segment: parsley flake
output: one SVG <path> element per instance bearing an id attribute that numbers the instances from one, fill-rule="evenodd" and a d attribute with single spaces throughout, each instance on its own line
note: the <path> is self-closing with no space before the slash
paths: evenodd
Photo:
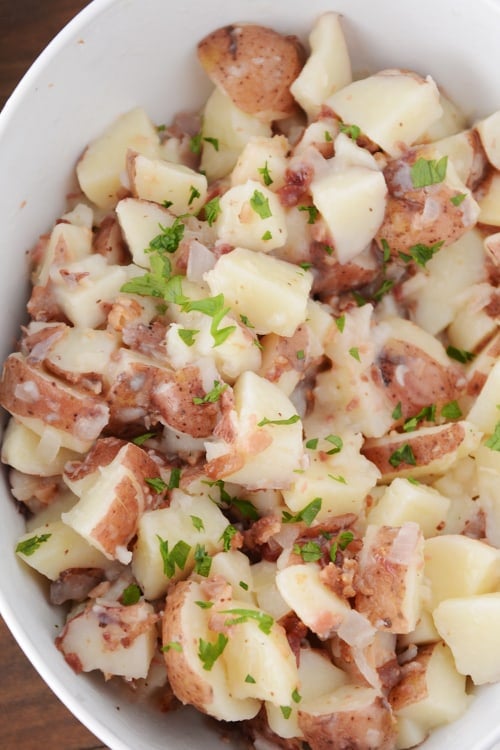
<path id="1" fill-rule="evenodd" d="M 459 349 L 450 345 L 446 348 L 446 352 L 449 357 L 459 362 L 464 364 L 474 360 L 475 354 L 471 352 L 464 350 Z"/>
<path id="2" fill-rule="evenodd" d="M 212 557 L 208 554 L 204 545 L 197 544 L 195 548 L 194 555 L 194 559 L 195 563 L 194 568 L 194 572 L 198 574 L 203 577 L 208 577 L 210 572 L 212 561 Z"/>
<path id="3" fill-rule="evenodd" d="M 176 565 L 180 570 L 184 570 L 189 554 L 191 550 L 191 546 L 182 540 L 178 541 L 174 546 L 170 552 L 169 549 L 169 545 L 167 540 L 163 540 L 158 534 L 157 538 L 159 542 L 161 556 L 163 563 L 163 570 L 166 577 L 172 578 L 175 573 Z"/>
<path id="4" fill-rule="evenodd" d="M 299 211 L 304 211 L 308 213 L 308 219 L 307 223 L 311 225 L 315 223 L 318 217 L 319 213 L 318 209 L 313 205 L 305 205 L 297 207 Z"/>
<path id="5" fill-rule="evenodd" d="M 153 432 L 147 432 L 133 438 L 131 442 L 138 446 L 141 446 L 150 439 L 156 437 L 157 433 Z"/>
<path id="6" fill-rule="evenodd" d="M 410 170 L 411 178 L 413 187 L 417 189 L 420 188 L 443 182 L 446 176 L 448 157 L 444 155 L 441 159 L 437 160 L 420 157 L 412 166 Z"/>
<path id="7" fill-rule="evenodd" d="M 177 331 L 179 336 L 184 343 L 189 347 L 193 346 L 195 342 L 195 336 L 199 333 L 199 329 L 188 329 L 179 328 Z"/>
<path id="8" fill-rule="evenodd" d="M 198 644 L 198 656 L 203 665 L 203 669 L 210 672 L 215 663 L 223 652 L 228 642 L 228 637 L 221 633 L 219 633 L 215 643 L 211 643 L 200 638 Z"/>
<path id="9" fill-rule="evenodd" d="M 259 215 L 261 219 L 265 219 L 272 216 L 272 212 L 269 205 L 269 200 L 260 190 L 255 190 L 250 200 L 250 204 L 253 210 Z"/>
<path id="10" fill-rule="evenodd" d="M 123 590 L 120 600 L 124 606 L 130 606 L 137 603 L 140 599 L 142 593 L 140 587 L 136 583 L 132 583 Z"/>
<path id="11" fill-rule="evenodd" d="M 205 530 L 205 528 L 203 520 L 199 517 L 194 515 L 190 515 L 193 525 L 196 530 L 201 532 Z"/>
<path id="12" fill-rule="evenodd" d="M 235 618 L 229 618 L 224 622 L 227 627 L 239 624 L 254 620 L 257 622 L 259 628 L 264 634 L 269 635 L 271 631 L 274 621 L 272 616 L 259 610 L 240 608 L 232 608 L 234 609 L 221 610 L 221 613 L 226 614 L 235 615 Z"/>
<path id="13" fill-rule="evenodd" d="M 339 123 L 340 131 L 348 136 L 355 141 L 359 138 L 361 134 L 361 130 L 359 126 L 352 124 Z"/>
<path id="14" fill-rule="evenodd" d="M 209 403 L 216 403 L 220 398 L 222 394 L 228 387 L 228 385 L 217 380 L 214 380 L 214 385 L 212 389 L 202 397 L 192 397 L 193 404 L 198 405 Z"/>
<path id="15" fill-rule="evenodd" d="M 400 400 L 392 412 L 392 418 L 395 420 L 399 420 L 402 416 L 402 405 Z"/>
<path id="16" fill-rule="evenodd" d="M 456 207 L 457 207 L 466 199 L 467 195 L 466 193 L 459 193 L 454 196 L 450 198 L 451 203 Z"/>
<path id="17" fill-rule="evenodd" d="M 446 419 L 458 419 L 463 416 L 462 412 L 458 403 L 456 400 L 454 400 L 444 405 L 441 410 L 441 416 Z"/>
<path id="18" fill-rule="evenodd" d="M 389 459 L 389 463 L 395 468 L 397 468 L 403 463 L 410 465 L 416 465 L 416 461 L 411 447 L 407 442 L 404 445 L 394 451 L 391 455 Z"/>
<path id="19" fill-rule="evenodd" d="M 340 333 L 344 331 L 346 319 L 344 314 L 343 314 L 337 318 L 335 318 L 335 324 Z"/>
<path id="20" fill-rule="evenodd" d="M 268 163 L 266 159 L 264 166 L 265 167 L 258 168 L 258 172 L 262 175 L 263 181 L 266 186 L 270 186 L 273 182 L 273 180 L 271 176 L 268 167 Z"/>
<path id="21" fill-rule="evenodd" d="M 145 482 L 158 494 L 161 494 L 166 488 L 167 490 L 167 485 L 164 480 L 159 477 L 154 477 L 150 478 L 145 478 Z"/>
<path id="22" fill-rule="evenodd" d="M 287 419 L 269 419 L 265 417 L 257 423 L 257 426 L 260 427 L 267 425 L 290 425 L 300 421 L 300 416 L 296 414 Z"/>
<path id="23" fill-rule="evenodd" d="M 222 210 L 220 204 L 220 199 L 218 195 L 205 204 L 204 208 L 205 216 L 207 222 L 209 226 L 212 226 L 218 217 Z"/>
<path id="24" fill-rule="evenodd" d="M 229 524 L 224 530 L 220 538 L 223 542 L 223 551 L 228 552 L 231 548 L 231 541 L 234 536 L 238 531 L 235 526 Z"/>
<path id="25" fill-rule="evenodd" d="M 301 557 L 306 562 L 315 562 L 321 559 L 323 552 L 320 546 L 317 542 L 312 541 L 308 541 L 302 545 L 298 544 L 293 544 L 293 552 Z"/>
<path id="26" fill-rule="evenodd" d="M 500 420 L 496 425 L 493 434 L 484 442 L 485 446 L 495 451 L 500 451 Z"/>
<path id="27" fill-rule="evenodd" d="M 293 523 L 304 522 L 309 528 L 321 509 L 322 503 L 322 499 L 318 497 L 314 499 L 301 510 L 297 514 L 293 515 L 286 511 L 283 511 L 282 516 L 282 523 Z"/>
<path id="28" fill-rule="evenodd" d="M 358 347 L 351 347 L 349 350 L 349 354 L 355 359 L 359 362 L 361 362 L 359 351 Z"/>

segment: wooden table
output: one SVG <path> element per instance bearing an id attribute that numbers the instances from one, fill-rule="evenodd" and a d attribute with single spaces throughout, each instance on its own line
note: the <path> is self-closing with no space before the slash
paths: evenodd
<path id="1" fill-rule="evenodd" d="M 94 750 L 105 747 L 76 720 L 51 692 L 31 666 L 0 619 L 0 644 L 1 664 L 0 695 L 0 750 L 38 750 L 42 747 L 52 750 Z M 88 0 L 0 0 L 0 109 L 19 80 L 32 62 L 55 34 L 75 15 L 88 4 Z"/>

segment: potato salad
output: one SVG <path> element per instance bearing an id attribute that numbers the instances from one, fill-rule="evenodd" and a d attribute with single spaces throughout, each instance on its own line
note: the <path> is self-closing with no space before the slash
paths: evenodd
<path id="1" fill-rule="evenodd" d="M 26 531 L 16 543 L 18 559 L 48 580 L 50 601 L 67 613 L 55 645 L 75 672 L 101 671 L 103 678 L 123 681 L 166 710 L 188 704 L 222 722 L 231 722 L 256 748 L 390 750 L 416 747 L 437 727 L 458 719 L 474 699 L 474 688 L 500 679 L 500 112 L 470 123 L 429 72 L 392 68 L 354 75 L 340 15 L 332 11 L 314 19 L 304 41 L 260 25 L 236 24 L 217 29 L 198 42 L 198 62 L 211 83 L 211 93 L 196 112 L 180 112 L 166 124 L 154 122 L 140 105 L 121 114 L 83 150 L 65 212 L 31 250 L 31 293 L 17 348 L 3 363 L 0 402 L 9 415 L 0 457 L 8 467 L 13 497 L 26 517 Z"/>

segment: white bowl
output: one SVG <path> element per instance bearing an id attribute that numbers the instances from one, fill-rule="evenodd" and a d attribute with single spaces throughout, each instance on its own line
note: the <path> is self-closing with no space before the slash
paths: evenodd
<path id="1" fill-rule="evenodd" d="M 28 283 L 25 252 L 62 211 L 74 164 L 86 143 L 123 111 L 140 104 L 157 123 L 167 121 L 177 110 L 198 108 L 210 87 L 196 60 L 195 43 L 213 28 L 235 21 L 260 22 L 306 38 L 313 21 L 321 11 L 335 9 L 345 14 L 345 29 L 356 69 L 363 72 L 388 67 L 405 67 L 431 74 L 472 118 L 500 109 L 500 3 L 493 0 L 376 0 L 309 0 L 305 3 L 288 0 L 184 0 L 174 3 L 163 0 L 95 0 L 54 39 L 21 82 L 0 116 L 0 223 L 2 229 L 0 291 L 3 313 L 0 322 L 0 345 L 2 358 L 12 350 L 23 315 Z M 113 750 L 187 750 L 220 748 L 220 734 L 208 731 L 206 720 L 184 710 L 165 715 L 129 700 L 95 676 L 75 676 L 53 644 L 62 622 L 61 613 L 49 605 L 39 581 L 16 559 L 13 549 L 24 522 L 11 503 L 6 481 L 2 490 L 0 611 L 24 652 L 51 688 L 84 725 Z M 463 719 L 434 733 L 422 749 L 487 750 L 500 738 L 500 684 L 479 690 L 475 700 Z"/>

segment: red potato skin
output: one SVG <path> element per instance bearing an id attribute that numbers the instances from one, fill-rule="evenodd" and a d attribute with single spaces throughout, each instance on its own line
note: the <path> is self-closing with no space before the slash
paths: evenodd
<path id="1" fill-rule="evenodd" d="M 305 59 L 305 52 L 296 36 L 284 36 L 267 27 L 249 24 L 223 26 L 208 35 L 198 43 L 198 59 L 213 83 L 221 87 L 238 108 L 263 120 L 271 120 L 286 117 L 296 111 L 297 106 L 289 90 L 290 86 L 302 69 Z M 236 67 L 238 74 L 233 72 Z M 279 64 L 275 61 L 279 58 Z"/>
<path id="2" fill-rule="evenodd" d="M 401 435 L 388 442 L 383 438 L 370 438 L 365 441 L 361 451 L 364 456 L 378 467 L 383 476 L 396 476 L 400 473 L 407 472 L 411 466 L 403 462 L 397 467 L 392 466 L 389 461 L 394 451 L 408 443 L 411 447 L 417 467 L 425 466 L 436 460 L 454 452 L 465 438 L 465 430 L 462 424 L 457 422 L 443 425 L 440 431 L 431 435 L 412 433 Z"/>
<path id="3" fill-rule="evenodd" d="M 0 404 L 13 415 L 22 418 L 38 418 L 49 426 L 70 434 L 78 439 L 92 441 L 96 439 L 109 421 L 109 409 L 102 400 L 64 385 L 36 368 L 32 367 L 18 354 L 12 354 L 6 359 L 0 384 Z M 20 398 L 20 391 L 24 385 L 26 393 L 24 398 Z"/>
<path id="4" fill-rule="evenodd" d="M 192 705 L 205 714 L 212 701 L 212 690 L 207 682 L 201 682 L 198 675 L 192 670 L 187 662 L 183 652 L 170 648 L 164 652 L 165 663 L 169 682 L 176 697 L 185 705 Z M 191 581 L 180 581 L 168 594 L 164 611 L 162 631 L 163 644 L 177 643 L 182 644 L 184 636 L 182 624 L 182 609 L 191 585 Z"/>
<path id="5" fill-rule="evenodd" d="M 376 696 L 373 702 L 362 709 L 322 715 L 309 714 L 299 709 L 298 716 L 299 726 L 304 736 L 305 741 L 309 744 L 312 750 L 394 750 L 396 737 L 395 722 L 391 709 L 386 700 L 381 696 Z"/>

